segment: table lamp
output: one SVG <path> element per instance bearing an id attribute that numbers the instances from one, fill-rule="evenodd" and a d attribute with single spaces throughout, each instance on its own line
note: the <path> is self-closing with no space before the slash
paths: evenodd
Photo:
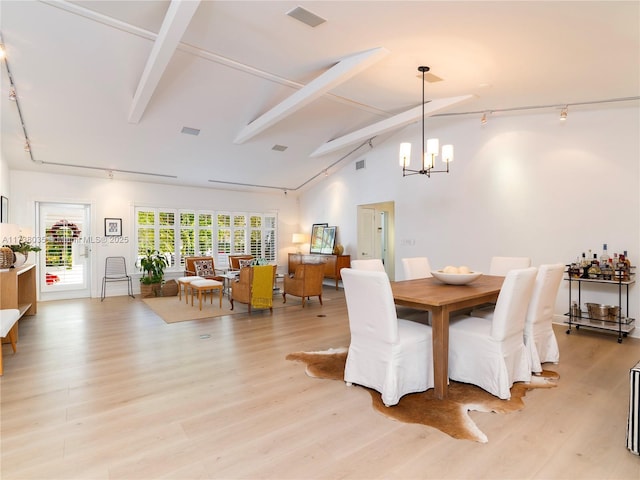
<path id="1" fill-rule="evenodd" d="M 305 234 L 301 233 L 294 233 L 292 236 L 292 242 L 297 248 L 297 253 L 300 254 L 301 252 L 301 245 L 307 242 L 307 238 Z"/>

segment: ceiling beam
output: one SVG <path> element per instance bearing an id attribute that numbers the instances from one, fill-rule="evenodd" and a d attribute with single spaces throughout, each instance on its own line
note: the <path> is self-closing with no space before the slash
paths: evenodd
<path id="1" fill-rule="evenodd" d="M 367 140 L 390 131 L 404 127 L 421 119 L 422 115 L 422 104 L 416 107 L 343 136 L 332 140 L 325 143 L 315 150 L 310 156 L 312 158 L 322 156 L 336 151 L 353 144 Z M 470 94 L 460 96 L 444 98 L 430 101 L 424 105 L 424 112 L 425 116 L 429 116 L 462 102 L 467 101 L 475 96 Z"/>
<path id="2" fill-rule="evenodd" d="M 128 122 L 136 124 L 139 122 L 170 60 L 179 44 L 182 37 L 200 3 L 200 0 L 172 0 L 165 17 L 146 64 L 134 96 L 129 114 Z"/>
<path id="3" fill-rule="evenodd" d="M 244 127 L 236 137 L 233 143 L 241 144 L 295 112 L 323 95 L 332 89 L 361 72 L 388 54 L 389 50 L 379 47 L 346 58 L 340 61 L 328 70 L 283 101 Z"/>

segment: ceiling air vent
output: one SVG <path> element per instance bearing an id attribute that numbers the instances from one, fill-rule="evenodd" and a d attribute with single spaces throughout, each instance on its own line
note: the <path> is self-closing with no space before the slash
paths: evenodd
<path id="1" fill-rule="evenodd" d="M 187 127 L 186 126 L 182 128 L 181 133 L 191 135 L 197 136 L 200 132 L 200 129 L 198 129 Z"/>
<path id="2" fill-rule="evenodd" d="M 289 147 L 277 144 L 272 147 L 272 150 L 282 152 L 286 150 Z"/>
<path id="3" fill-rule="evenodd" d="M 357 161 L 356 162 L 355 166 L 356 170 L 364 169 L 366 167 L 365 160 L 366 159 L 362 159 Z"/>
<path id="4" fill-rule="evenodd" d="M 309 26 L 315 27 L 327 21 L 323 18 L 299 6 L 287 12 L 286 14 L 291 17 Z"/>
<path id="5" fill-rule="evenodd" d="M 443 81 L 443 79 L 434 74 L 430 73 L 426 73 L 424 77 L 425 82 L 430 83 L 436 83 L 442 81 Z M 417 75 L 417 79 L 418 78 L 422 79 L 422 74 Z"/>

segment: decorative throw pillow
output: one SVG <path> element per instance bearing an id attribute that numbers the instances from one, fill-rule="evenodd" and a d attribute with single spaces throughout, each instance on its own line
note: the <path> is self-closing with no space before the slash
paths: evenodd
<path id="1" fill-rule="evenodd" d="M 213 260 L 198 260 L 194 262 L 196 275 L 203 277 L 211 276 L 215 275 L 213 264 Z"/>
<path id="2" fill-rule="evenodd" d="M 253 260 L 251 259 L 240 259 L 239 262 L 239 267 L 241 268 L 245 267 L 252 266 Z"/>

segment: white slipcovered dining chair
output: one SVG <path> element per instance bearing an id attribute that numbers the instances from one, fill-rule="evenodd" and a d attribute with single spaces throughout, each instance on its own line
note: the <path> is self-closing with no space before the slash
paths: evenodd
<path id="1" fill-rule="evenodd" d="M 557 363 L 559 359 L 559 350 L 557 340 L 552 325 L 556 298 L 565 268 L 564 264 L 546 264 L 539 267 L 526 315 L 523 340 L 528 354 L 531 372 L 538 374 L 542 372 L 542 363 Z M 494 314 L 494 308 L 485 308 L 473 311 L 472 315 L 491 320 Z"/>
<path id="2" fill-rule="evenodd" d="M 520 269 L 529 268 L 531 265 L 531 259 L 528 257 L 515 257 L 495 256 L 491 258 L 489 271 L 488 275 L 502 276 L 506 276 L 507 272 L 513 269 Z"/>
<path id="3" fill-rule="evenodd" d="M 559 359 L 559 350 L 557 340 L 552 325 L 555 303 L 565 266 L 561 264 L 547 264 L 539 267 L 535 285 L 525 321 L 524 342 L 529 354 L 531 371 L 535 373 L 542 373 L 542 363 L 557 363 Z"/>
<path id="4" fill-rule="evenodd" d="M 372 271 L 385 272 L 384 264 L 383 264 L 381 259 L 358 259 L 350 261 L 351 268 L 355 270 L 363 270 Z"/>
<path id="5" fill-rule="evenodd" d="M 346 268 L 341 270 L 347 306 L 351 338 L 345 367 L 344 378 L 347 385 L 356 384 L 374 389 L 381 393 L 383 403 L 387 406 L 396 405 L 404 394 L 426 391 L 434 386 L 432 351 L 432 332 L 429 326 L 397 318 L 389 277 L 383 272 L 360 270 Z"/>
<path id="6" fill-rule="evenodd" d="M 430 263 L 427 257 L 410 257 L 408 258 L 402 258 L 402 263 L 404 275 L 404 280 L 408 280 L 432 277 Z"/>
<path id="7" fill-rule="evenodd" d="M 517 269 L 509 271 L 506 276 L 490 321 L 484 318 L 471 316 L 459 316 L 451 320 L 449 331 L 449 378 L 461 382 L 474 384 L 502 399 L 510 399 L 510 388 L 516 381 L 531 381 L 531 371 L 527 351 L 524 344 L 524 330 L 525 320 L 535 281 L 537 268 L 531 267 L 524 269 Z"/>

